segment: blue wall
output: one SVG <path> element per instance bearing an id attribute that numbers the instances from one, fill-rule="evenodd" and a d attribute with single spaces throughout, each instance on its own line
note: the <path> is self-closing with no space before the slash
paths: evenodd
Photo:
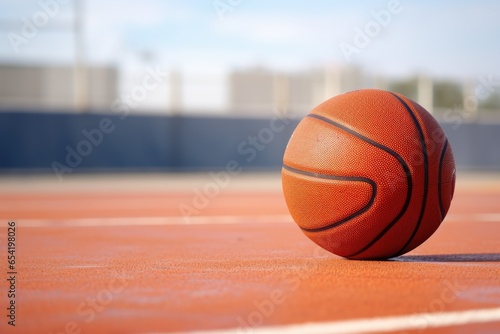
<path id="1" fill-rule="evenodd" d="M 1 112 L 0 117 L 0 172 L 54 172 L 54 164 L 60 172 L 82 172 L 106 170 L 120 171 L 139 170 L 216 170 L 225 168 L 228 161 L 235 160 L 244 170 L 279 169 L 286 144 L 299 120 L 190 117 L 130 116 L 121 119 L 119 115 L 14 112 Z M 454 150 L 457 166 L 463 169 L 500 170 L 500 125 L 474 124 L 442 124 Z M 94 144 L 82 134 L 84 130 L 92 132 Z M 251 137 L 257 138 L 257 145 L 253 146 Z M 76 152 L 81 161 L 73 154 L 69 151 Z"/>
<path id="2" fill-rule="evenodd" d="M 456 124 L 446 123 L 441 124 L 452 146 L 456 164 L 460 169 L 477 170 L 500 170 L 500 124 L 454 123 Z"/>
<path id="3" fill-rule="evenodd" d="M 90 114 L 17 113 L 0 113 L 0 172 L 19 171 L 45 171 L 52 172 L 54 162 L 60 163 L 57 168 L 69 167 L 72 171 L 79 172 L 108 169 L 115 170 L 204 170 L 224 168 L 228 161 L 235 160 L 245 169 L 280 169 L 282 153 L 290 136 L 298 122 L 291 120 L 284 120 L 289 124 L 284 124 L 282 120 L 277 120 L 271 125 L 269 119 L 251 119 L 229 118 L 144 116 L 129 116 L 123 119 L 116 115 Z M 259 151 L 249 143 L 249 136 L 257 137 L 263 129 L 267 129 L 261 135 L 266 144 L 258 143 Z M 94 140 L 95 145 L 84 135 L 83 131 L 95 133 L 97 128 L 102 134 L 102 140 L 97 134 Z M 66 160 L 70 151 L 75 152 L 82 158 L 80 163 L 74 153 L 70 155 L 70 164 Z M 279 132 L 270 131 L 271 126 Z M 107 125 L 101 128 L 104 119 Z M 103 129 L 110 133 L 103 133 Z"/>

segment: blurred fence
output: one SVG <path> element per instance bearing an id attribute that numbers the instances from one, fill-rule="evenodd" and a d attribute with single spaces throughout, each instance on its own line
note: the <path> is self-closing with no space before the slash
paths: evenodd
<path id="1" fill-rule="evenodd" d="M 183 72 L 156 64 L 151 64 L 132 70 L 126 70 L 113 67 L 85 67 L 85 82 L 80 82 L 77 70 L 70 66 L 15 66 L 11 64 L 0 64 L 0 111 L 11 111 L 16 109 L 85 112 L 120 108 L 120 101 L 128 107 L 131 113 L 140 114 L 147 112 L 160 115 L 189 114 L 251 116 L 270 117 L 270 111 L 276 109 L 286 109 L 298 115 L 304 115 L 315 106 L 333 96 L 356 89 L 367 88 L 379 88 L 401 93 L 416 101 L 437 116 L 444 116 L 452 109 L 463 109 L 470 118 L 495 116 L 500 119 L 500 81 L 491 74 L 455 81 L 441 80 L 424 75 L 398 79 L 367 73 L 354 66 L 327 66 L 292 72 L 276 71 L 260 67 L 239 69 L 228 72 L 205 73 L 199 72 L 193 73 Z"/>

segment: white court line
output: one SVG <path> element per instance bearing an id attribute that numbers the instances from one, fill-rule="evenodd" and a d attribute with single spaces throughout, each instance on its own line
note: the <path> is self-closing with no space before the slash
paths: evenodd
<path id="1" fill-rule="evenodd" d="M 445 219 L 445 221 L 461 221 L 459 222 L 466 221 L 487 222 L 500 222 L 500 213 L 479 213 L 477 214 L 452 214 L 448 215 Z"/>
<path id="2" fill-rule="evenodd" d="M 80 227 L 91 226 L 147 226 L 170 225 L 206 225 L 254 223 L 291 223 L 293 221 L 290 215 L 261 215 L 255 216 L 233 215 L 225 215 L 221 216 L 193 216 L 186 219 L 180 216 L 162 217 L 117 217 L 95 218 L 73 219 L 22 219 L 18 220 L 19 226 L 26 227 L 44 227 L 67 226 Z M 454 214 L 447 216 L 445 221 L 454 221 L 461 222 L 465 221 L 484 222 L 500 222 L 500 213 L 492 213 L 488 214 Z"/>
<path id="3" fill-rule="evenodd" d="M 128 217 L 120 218 L 116 217 L 75 219 L 66 219 L 62 220 L 54 219 L 21 219 L 16 222 L 20 227 L 56 227 L 60 226 L 69 227 L 119 226 L 141 226 L 176 225 L 204 225 L 256 223 L 289 223 L 293 222 L 291 216 L 287 215 L 270 215 L 254 216 L 232 215 L 227 215 L 223 216 L 194 216 L 187 219 L 180 217 Z"/>
<path id="4" fill-rule="evenodd" d="M 332 333 L 341 334 L 355 334 L 388 332 L 406 330 L 414 330 L 481 323 L 495 322 L 500 321 L 500 308 L 490 308 L 488 309 L 478 309 L 463 311 L 444 312 L 434 313 L 423 313 L 397 316 L 359 319 L 355 320 L 309 323 L 291 325 L 248 328 L 237 328 L 217 330 L 197 331 L 187 332 L 193 334 L 291 334 L 328 334 Z"/>

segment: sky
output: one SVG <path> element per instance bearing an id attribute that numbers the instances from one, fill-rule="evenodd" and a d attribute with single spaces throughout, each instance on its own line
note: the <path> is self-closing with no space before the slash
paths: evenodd
<path id="1" fill-rule="evenodd" d="M 500 74 L 500 19 L 500 2 L 483 0 L 473 1 L 456 0 L 430 1 L 391 0 L 387 1 L 289 0 L 82 0 L 83 31 L 86 62 L 94 64 L 115 64 L 126 69 L 150 62 L 197 73 L 228 71 L 235 68 L 258 67 L 290 71 L 333 65 L 337 66 L 354 65 L 373 73 L 392 76 L 408 76 L 422 72 L 433 76 L 459 78 Z M 72 63 L 74 59 L 74 36 L 73 32 L 74 4 L 73 0 L 0 0 L 0 63 L 44 64 L 49 63 Z M 26 34 L 26 25 L 35 25 L 35 33 Z"/>

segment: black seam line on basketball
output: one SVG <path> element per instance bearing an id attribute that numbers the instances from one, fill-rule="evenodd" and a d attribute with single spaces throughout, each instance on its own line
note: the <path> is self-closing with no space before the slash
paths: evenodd
<path id="1" fill-rule="evenodd" d="M 343 181 L 351 181 L 364 182 L 369 184 L 372 188 L 372 194 L 370 199 L 366 205 L 357 211 L 350 215 L 340 220 L 319 228 L 306 228 L 299 226 L 303 231 L 312 232 L 319 232 L 331 229 L 341 225 L 367 211 L 373 205 L 375 198 L 377 194 L 377 187 L 376 183 L 372 180 L 368 178 L 364 177 L 357 177 L 341 176 L 317 173 L 305 171 L 288 166 L 283 164 L 284 169 L 298 174 L 324 179 Z"/>
<path id="2" fill-rule="evenodd" d="M 341 129 L 370 144 L 386 152 L 395 158 L 401 165 L 405 173 L 407 184 L 407 193 L 405 202 L 402 208 L 396 217 L 368 244 L 360 250 L 345 257 L 352 257 L 360 254 L 367 250 L 381 238 L 387 231 L 391 229 L 404 214 L 409 206 L 412 194 L 413 183 L 409 167 L 405 160 L 396 152 L 385 146 L 376 142 L 371 139 L 366 137 L 347 127 L 323 116 L 312 114 L 310 114 L 306 117 L 310 117 L 318 119 Z"/>
<path id="3" fill-rule="evenodd" d="M 442 199 L 442 171 L 445 154 L 447 150 L 448 145 L 448 141 L 446 140 L 445 139 L 445 143 L 441 153 L 439 164 L 438 185 L 438 192 L 439 206 L 441 215 L 441 219 L 443 220 L 445 215 L 445 212 Z"/>
<path id="4" fill-rule="evenodd" d="M 417 223 L 410 237 L 404 245 L 394 256 L 398 256 L 405 253 L 404 251 L 413 240 L 421 225 L 426 208 L 426 205 L 428 193 L 429 174 L 428 167 L 428 154 L 424 134 L 421 126 L 416 116 L 408 104 L 404 100 L 394 93 L 389 93 L 392 95 L 402 104 L 407 111 L 411 117 L 413 121 L 418 133 L 423 156 L 424 160 L 424 190 L 421 209 Z"/>

